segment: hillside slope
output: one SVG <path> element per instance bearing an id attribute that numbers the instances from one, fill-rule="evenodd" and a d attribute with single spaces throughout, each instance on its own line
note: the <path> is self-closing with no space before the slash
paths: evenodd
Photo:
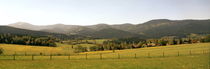
<path id="1" fill-rule="evenodd" d="M 102 24 L 87 26 L 69 25 L 60 24 L 44 26 L 40 26 L 30 25 L 32 27 L 29 29 L 37 30 L 32 28 L 36 27 L 41 29 L 38 29 L 41 31 L 58 33 L 69 34 L 75 34 L 93 37 L 98 38 L 111 38 L 116 37 L 114 38 L 129 37 L 136 37 L 136 35 L 141 36 L 142 36 L 145 38 L 149 37 L 150 38 L 159 38 L 165 36 L 175 36 L 182 37 L 192 33 L 199 34 L 210 34 L 210 20 L 177 20 L 159 19 L 155 19 L 157 20 L 152 20 L 144 23 L 135 25 L 127 23 L 127 24 L 112 25 Z M 27 29 L 29 28 L 27 26 L 30 24 L 17 24 L 8 25 L 10 26 Z M 118 33 L 123 33 L 123 34 L 116 36 L 118 37 L 114 36 Z M 114 29 L 109 31 L 108 33 L 107 29 Z M 100 35 L 103 34 L 105 35 Z M 125 34 L 127 35 L 122 35 Z"/>
<path id="2" fill-rule="evenodd" d="M 62 39 L 66 38 L 70 39 L 79 37 L 81 36 L 75 35 L 68 35 L 56 33 L 52 33 L 40 31 L 35 31 L 23 29 L 15 28 L 7 26 L 0 26 L 0 34 L 6 34 L 10 33 L 8 34 L 22 35 L 38 36 L 51 36 Z"/>

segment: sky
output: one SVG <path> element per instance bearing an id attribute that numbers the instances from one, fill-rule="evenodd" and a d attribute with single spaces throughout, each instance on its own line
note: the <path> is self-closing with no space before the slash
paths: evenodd
<path id="1" fill-rule="evenodd" d="M 72 25 L 91 25 L 103 23 L 112 25 L 115 24 L 121 24 L 128 23 L 137 24 L 145 22 L 154 19 L 169 19 L 173 20 L 194 19 L 210 19 L 210 0 L 0 0 L 0 25 L 5 25 L 17 22 L 25 22 L 30 23 L 36 25 L 50 25 L 59 23 L 63 24 Z"/>

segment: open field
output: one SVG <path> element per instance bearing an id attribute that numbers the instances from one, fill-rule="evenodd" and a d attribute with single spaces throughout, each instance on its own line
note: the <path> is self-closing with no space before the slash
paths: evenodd
<path id="1" fill-rule="evenodd" d="M 93 40 L 72 40 L 62 41 L 65 43 L 71 43 L 69 44 L 74 43 L 88 43 L 99 44 L 103 44 L 104 41 L 112 40 L 110 39 L 95 39 Z"/>
<path id="2" fill-rule="evenodd" d="M 172 56 L 185 55 L 200 54 L 207 53 L 210 48 L 210 43 L 198 43 L 194 44 L 190 44 L 174 45 L 165 46 L 153 47 L 144 48 L 134 49 L 119 50 L 115 50 L 114 54 L 113 51 L 103 51 L 89 52 L 79 53 L 82 54 L 86 54 L 86 53 L 90 55 L 91 54 L 96 55 L 102 53 L 107 53 L 109 54 L 104 54 L 103 57 L 105 57 L 114 58 L 118 56 L 119 53 L 121 57 L 133 58 L 135 55 L 135 53 L 137 57 L 141 57 L 156 56 Z"/>
<path id="3" fill-rule="evenodd" d="M 209 55 L 210 43 L 197 43 L 195 44 L 171 45 L 169 46 L 152 47 L 146 48 L 133 49 L 119 50 L 115 50 L 115 52 L 109 51 L 104 51 L 86 52 L 77 54 L 77 55 L 55 56 L 49 57 L 51 56 L 37 56 L 39 55 L 33 56 L 30 55 L 26 56 L 15 56 L 15 61 L 13 56 L 0 56 L 0 69 L 59 69 L 91 69 L 209 69 L 210 59 Z M 50 53 L 50 51 L 60 52 L 61 53 L 72 50 L 69 46 L 60 44 L 60 46 L 58 47 L 38 47 L 24 46 L 8 44 L 1 44 L 0 48 L 1 47 L 5 50 L 5 54 L 10 54 L 10 52 L 8 51 L 15 50 L 11 52 L 11 54 L 15 51 L 22 51 L 31 52 L 29 51 L 37 52 L 41 52 L 45 51 L 46 53 Z"/>
<path id="4" fill-rule="evenodd" d="M 195 55 L 191 56 L 187 56 L 171 57 L 163 58 L 165 57 L 155 58 L 148 58 L 130 59 L 116 59 L 94 60 L 32 60 L 0 60 L 0 69 L 209 69 L 209 56 L 207 55 Z"/>
<path id="5" fill-rule="evenodd" d="M 98 44 L 103 44 L 104 41 L 111 40 L 109 39 L 96 39 L 94 40 L 88 40 L 86 41 Z M 84 43 L 86 40 L 83 40 Z"/>
<path id="6" fill-rule="evenodd" d="M 72 48 L 71 45 L 69 45 L 57 43 L 58 47 L 51 47 L 37 46 L 23 45 L 8 44 L 0 44 L 0 48 L 3 48 L 4 50 L 4 55 L 12 55 L 16 53 L 17 55 L 20 54 L 18 55 L 33 54 L 38 54 L 42 53 L 43 55 L 58 54 L 62 53 L 62 54 L 66 53 L 67 54 L 72 54 L 74 53 Z"/>
<path id="7" fill-rule="evenodd" d="M 60 54 L 62 55 L 53 56 L 53 59 L 88 59 L 104 59 L 108 58 L 109 59 L 128 58 L 132 58 L 151 57 L 160 57 L 181 56 L 185 56 L 197 54 L 205 54 L 209 52 L 210 47 L 210 43 L 197 43 L 195 44 L 191 44 L 173 45 L 167 46 L 153 47 L 145 48 L 133 49 L 119 50 L 115 50 L 115 52 L 111 51 L 113 50 L 105 51 L 98 51 L 79 53 L 75 53 L 71 50 L 73 50 L 70 46 L 63 44 L 58 44 L 61 46 L 57 47 L 44 47 L 28 46 L 24 46 L 8 44 L 1 44 L 1 46 L 4 50 L 5 51 L 4 55 L 13 55 L 15 51 L 17 55 L 24 55 L 24 53 L 27 53 L 28 56 L 16 56 L 17 60 L 19 58 L 31 59 L 31 55 L 34 54 L 36 54 L 35 59 L 49 59 L 49 56 L 39 56 L 39 54 L 40 52 L 45 55 L 49 55 L 52 53 L 53 55 Z M 14 56 L 7 56 L 9 58 L 9 59 L 13 57 Z M 6 56 L 0 58 L 5 58 Z M 66 56 L 63 56 L 64 55 Z M 70 55 L 72 56 L 69 56 Z"/>

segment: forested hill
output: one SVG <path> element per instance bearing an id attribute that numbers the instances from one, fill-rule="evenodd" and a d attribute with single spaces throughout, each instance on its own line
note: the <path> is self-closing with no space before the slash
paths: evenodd
<path id="1" fill-rule="evenodd" d="M 16 28 L 7 26 L 0 26 L 0 34 L 7 34 L 20 35 L 24 35 L 35 36 L 39 37 L 37 36 L 50 36 L 61 39 L 70 39 L 79 38 L 83 36 L 75 35 L 68 35 L 56 33 L 52 33 L 40 31 L 35 31 L 23 29 Z"/>
<path id="2" fill-rule="evenodd" d="M 147 22 L 143 24 L 136 25 L 136 27 L 131 30 L 128 30 L 136 33 L 137 33 L 146 35 L 152 38 L 159 38 L 165 36 L 178 36 L 180 37 L 188 35 L 192 33 L 199 34 L 210 34 L 210 20 L 173 20 L 162 19 L 158 20 L 152 20 Z"/>
<path id="3" fill-rule="evenodd" d="M 210 20 L 175 20 L 161 19 L 157 19 L 155 20 L 151 20 L 147 22 L 135 25 L 127 23 L 126 24 L 112 25 L 102 24 L 86 26 L 70 25 L 59 24 L 43 26 L 38 26 L 26 23 L 20 23 L 10 24 L 9 26 L 20 28 L 35 30 L 43 31 L 48 32 L 60 33 L 69 35 L 70 34 L 74 34 L 88 36 L 98 38 L 118 38 L 129 37 L 154 38 L 160 38 L 164 36 L 175 36 L 182 37 L 188 35 L 192 33 L 199 34 L 210 34 Z M 27 27 L 27 26 L 31 26 L 32 27 Z M 40 29 L 37 29 L 38 28 Z"/>

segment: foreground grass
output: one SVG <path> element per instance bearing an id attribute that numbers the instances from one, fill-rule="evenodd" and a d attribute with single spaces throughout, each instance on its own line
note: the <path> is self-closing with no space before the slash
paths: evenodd
<path id="1" fill-rule="evenodd" d="M 117 50 L 113 53 L 112 51 L 100 51 L 90 52 L 80 53 L 80 55 L 73 55 L 70 60 L 68 60 L 68 56 L 53 56 L 51 61 L 49 56 L 34 56 L 34 60 L 32 60 L 32 56 L 16 56 L 16 60 L 12 60 L 14 56 L 0 56 L 0 69 L 209 69 L 210 60 L 209 59 L 209 55 L 210 43 L 197 43 L 195 44 L 171 45 L 169 46 L 152 47 L 148 48 L 131 49 L 121 50 Z M 63 44 L 59 44 L 59 47 L 45 47 L 27 46 L 8 44 L 0 44 L 0 48 L 1 47 L 5 50 L 5 54 L 13 54 L 14 51 L 21 52 L 21 51 L 25 52 L 38 53 L 40 52 L 51 53 L 54 51 L 54 53 L 63 53 L 70 52 L 72 49 L 67 45 Z M 84 54 L 88 54 L 88 58 L 86 61 L 86 55 Z M 100 60 L 100 54 L 102 54 L 102 60 Z M 135 53 L 137 58 L 133 58 Z M 150 55 L 150 57 L 148 57 L 148 52 Z M 120 59 L 118 59 L 119 57 L 120 54 Z M 163 53 L 164 51 L 164 55 L 163 57 Z M 179 52 L 179 57 L 178 55 Z"/>
<path id="2" fill-rule="evenodd" d="M 209 56 L 208 54 L 205 54 L 201 55 L 186 56 L 172 57 L 168 57 L 162 58 L 164 57 L 158 58 L 146 58 L 128 59 L 114 59 L 92 60 L 0 60 L 0 69 L 209 69 Z"/>

